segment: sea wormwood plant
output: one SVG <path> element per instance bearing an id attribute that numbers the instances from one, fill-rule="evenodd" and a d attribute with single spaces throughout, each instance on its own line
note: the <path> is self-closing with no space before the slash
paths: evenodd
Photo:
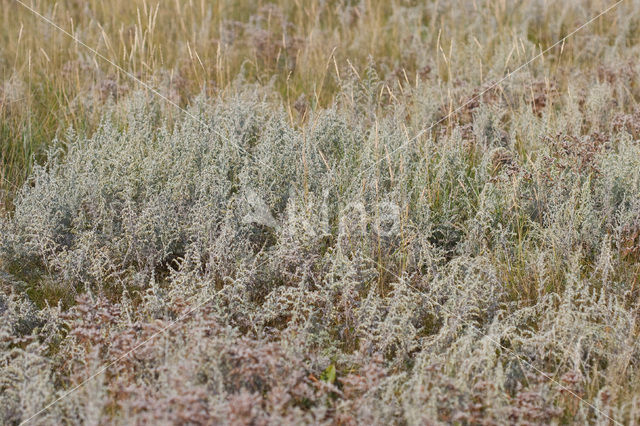
<path id="1" fill-rule="evenodd" d="M 618 78 L 637 80 L 635 73 L 602 79 L 596 73 L 580 77 L 595 90 L 548 93 L 540 88 L 531 100 L 536 70 L 519 75 L 528 85 L 509 84 L 414 141 L 411 137 L 443 112 L 434 94 L 449 91 L 438 83 L 405 91 L 406 99 L 379 98 L 382 78 L 370 69 L 364 78 L 342 76 L 340 95 L 330 108 L 311 108 L 304 124 L 296 123 L 270 89 L 238 82 L 237 90 L 215 98 L 201 96 L 175 124 L 166 120 L 166 107 L 134 92 L 111 104 L 96 132 L 89 136 L 71 131 L 54 143 L 15 198 L 15 209 L 0 219 L 1 417 L 5 423 L 19 423 L 108 365 L 104 371 L 37 417 L 40 422 L 277 423 L 499 423 L 607 422 L 638 423 L 638 392 L 638 213 L 640 206 L 640 149 L 631 126 L 610 118 L 633 117 L 630 101 L 612 102 Z M 465 100 L 476 91 L 470 84 L 451 82 L 455 96 Z M 163 329 L 160 334 L 126 357 L 122 356 Z"/>

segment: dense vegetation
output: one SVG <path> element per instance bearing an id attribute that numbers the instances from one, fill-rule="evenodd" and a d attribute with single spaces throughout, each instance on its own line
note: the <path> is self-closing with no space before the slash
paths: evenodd
<path id="1" fill-rule="evenodd" d="M 628 0 L 505 80 L 505 76 L 610 5 L 599 1 L 322 2 L 186 2 L 147 4 L 120 1 L 34 2 L 35 7 L 84 41 L 186 109 L 182 111 L 146 90 L 10 0 L 1 0 L 0 121 L 4 210 L 0 218 L 0 422 L 6 423 L 237 424 L 325 423 L 330 424 L 640 423 L 640 354 L 638 316 L 640 289 L 640 71 L 637 66 L 640 2 Z"/>

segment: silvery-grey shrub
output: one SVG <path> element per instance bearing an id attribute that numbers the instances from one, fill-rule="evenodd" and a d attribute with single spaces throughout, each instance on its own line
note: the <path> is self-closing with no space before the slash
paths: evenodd
<path id="1" fill-rule="evenodd" d="M 218 99 L 199 98 L 184 116 L 169 124 L 164 107 L 139 95 L 110 108 L 94 135 L 66 132 L 15 198 L 15 211 L 0 220 L 0 280 L 11 296 L 0 298 L 2 421 L 17 423 L 176 319 L 182 320 L 132 357 L 120 362 L 42 417 L 43 422 L 133 422 L 268 422 L 329 423 L 337 421 L 421 424 L 434 419 L 441 422 L 558 422 L 568 419 L 605 422 L 602 412 L 625 421 L 636 422 L 638 345 L 626 336 L 636 327 L 634 269 L 639 258 L 640 148 L 627 129 L 615 129 L 609 118 L 629 111 L 609 109 L 608 82 L 578 100 L 560 98 L 564 111 L 533 113 L 528 91 L 517 85 L 535 77 L 536 68 L 457 118 L 413 140 L 412 136 L 440 114 L 436 94 L 448 92 L 434 83 L 407 93 L 409 99 L 380 107 L 376 94 L 384 79 L 371 65 L 363 79 L 344 77 L 342 93 L 329 109 L 313 108 L 305 125 L 295 124 L 269 90 L 248 86 Z M 572 402 L 567 389 L 602 410 Z M 456 96 L 465 95 L 465 87 L 455 87 Z"/>

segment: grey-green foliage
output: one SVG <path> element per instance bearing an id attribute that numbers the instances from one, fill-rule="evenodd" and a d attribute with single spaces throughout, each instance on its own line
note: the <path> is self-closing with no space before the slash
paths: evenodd
<path id="1" fill-rule="evenodd" d="M 590 101 L 566 110 L 577 117 L 535 115 L 518 90 L 473 108 L 465 122 L 412 139 L 419 129 L 401 126 L 407 112 L 422 117 L 435 89 L 414 92 L 415 102 L 374 109 L 371 87 L 379 87 L 379 77 L 370 70 L 365 81 L 351 81 L 362 109 L 354 109 L 343 98 L 328 110 L 314 109 L 304 127 L 294 126 L 285 111 L 251 87 L 223 99 L 200 99 L 175 126 L 166 125 L 160 106 L 135 98 L 107 113 L 99 130 L 90 137 L 69 133 L 51 149 L 46 164 L 38 166 L 16 199 L 14 212 L 0 221 L 0 278 L 25 300 L 0 303 L 9 356 L 2 358 L 3 420 L 18 421 L 59 394 L 65 385 L 51 385 L 45 373 L 36 373 L 39 392 L 27 397 L 23 378 L 39 368 L 77 384 L 85 372 L 67 357 L 91 371 L 155 331 L 149 321 L 171 321 L 189 309 L 207 312 L 191 316 L 146 355 L 118 365 L 118 373 L 104 376 L 52 413 L 71 422 L 98 421 L 112 403 L 119 406 L 118 421 L 156 421 L 147 405 L 169 416 L 161 407 L 174 400 L 193 408 L 194 420 L 202 411 L 219 420 L 235 415 L 244 420 L 328 422 L 328 410 L 350 419 L 419 424 L 430 420 L 471 422 L 509 418 L 516 422 L 555 421 L 569 414 L 586 422 L 603 416 L 582 406 L 571 412 L 562 383 L 622 419 L 634 419 L 629 397 L 637 388 L 638 347 L 623 334 L 637 326 L 629 302 L 636 297 L 629 266 L 638 262 L 633 247 L 640 205 L 640 154 L 637 142 L 624 130 L 609 129 L 605 143 L 595 133 L 608 125 L 600 88 Z M 45 305 L 55 291 L 80 296 L 70 318 Z M 339 389 L 313 384 L 331 364 L 338 370 Z M 45 346 L 19 346 L 25 335 L 45 339 Z M 135 393 L 119 401 L 110 379 Z M 177 383 L 181 381 L 199 397 L 187 400 Z M 626 405 L 602 401 L 603 395 L 617 393 Z M 107 324 L 82 323 L 98 311 Z M 514 116 L 505 123 L 506 103 Z M 573 126 L 570 118 L 593 126 Z M 115 344 L 107 345 L 101 340 L 108 334 Z M 555 382 L 540 374 L 552 372 Z"/>
<path id="2" fill-rule="evenodd" d="M 66 143 L 60 143 L 51 151 L 46 165 L 35 169 L 30 185 L 18 197 L 10 235 L 19 235 L 22 241 L 5 241 L 4 249 L 15 250 L 15 259 L 35 259 L 42 273 L 55 274 L 70 284 L 116 282 L 129 273 L 137 274 L 138 285 L 144 284 L 153 271 L 184 255 L 189 246 L 207 247 L 221 238 L 232 238 L 228 245 L 243 250 L 243 243 L 234 244 L 250 231 L 242 222 L 238 209 L 243 191 L 265 189 L 266 201 L 273 207 L 285 200 L 284 183 L 290 180 L 285 174 L 273 188 L 260 159 L 262 155 L 287 167 L 292 162 L 277 156 L 293 152 L 280 146 L 272 154 L 255 146 L 258 129 L 266 124 L 259 102 L 240 99 L 221 110 L 214 107 L 207 113 L 200 113 L 199 121 L 211 122 L 207 125 L 189 119 L 170 130 L 161 126 L 158 132 L 145 104 L 131 102 L 122 130 L 112 117 L 107 116 L 98 132 L 89 139 L 70 134 Z M 265 134 L 278 131 L 276 123 L 271 122 Z M 255 161 L 243 154 L 243 150 L 255 151 Z M 234 232 L 221 230 L 222 224 L 229 224 Z M 275 133 L 269 140 L 280 139 Z"/>
<path id="3" fill-rule="evenodd" d="M 223 267 L 274 244 L 279 233 L 281 243 L 297 238 L 297 233 L 317 234 L 306 238 L 320 238 L 339 231 L 339 217 L 351 202 L 364 202 L 368 239 L 373 240 L 373 218 L 378 215 L 390 218 L 387 233 L 397 231 L 398 205 L 407 201 L 399 191 L 408 184 L 403 179 L 392 182 L 384 166 L 369 167 L 380 159 L 379 143 L 395 148 L 404 142 L 402 135 L 386 128 L 377 130 L 352 127 L 334 111 L 321 112 L 312 127 L 303 133 L 292 128 L 281 112 L 266 113 L 266 103 L 247 94 L 212 106 L 201 104 L 192 109 L 198 120 L 188 118 L 171 129 L 149 118 L 152 108 L 139 101 L 131 101 L 123 120 L 108 114 L 96 134 L 87 138 L 70 133 L 50 151 L 46 165 L 36 167 L 29 184 L 18 195 L 12 221 L 6 223 L 2 246 L 9 269 L 32 283 L 47 275 L 73 286 L 118 283 L 131 279 L 139 286 L 144 286 L 153 274 L 176 266 L 175 261 L 189 255 L 193 258 L 210 257 L 205 262 L 212 268 Z M 372 186 L 375 178 L 382 183 L 377 187 Z M 363 181 L 368 183 L 364 190 L 359 189 Z M 400 167 L 393 173 L 405 173 Z M 304 211 L 307 218 L 297 216 Z"/>

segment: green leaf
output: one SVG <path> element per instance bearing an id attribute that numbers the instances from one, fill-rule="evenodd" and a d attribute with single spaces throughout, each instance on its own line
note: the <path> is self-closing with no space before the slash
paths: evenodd
<path id="1" fill-rule="evenodd" d="M 336 369 L 334 364 L 331 364 L 323 371 L 320 377 L 321 380 L 326 382 L 332 384 L 335 382 L 336 376 Z"/>

